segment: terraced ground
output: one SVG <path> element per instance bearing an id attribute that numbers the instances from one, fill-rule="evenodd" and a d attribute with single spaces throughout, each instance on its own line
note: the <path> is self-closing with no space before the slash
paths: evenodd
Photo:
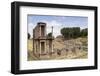
<path id="1" fill-rule="evenodd" d="M 64 40 L 60 38 L 55 38 L 53 42 L 54 46 L 54 50 L 55 54 L 51 56 L 44 56 L 44 58 L 40 58 L 36 57 L 33 53 L 33 44 L 32 39 L 28 40 L 28 61 L 37 60 L 46 60 L 57 59 L 55 60 L 62 59 L 83 59 L 88 58 L 88 46 L 87 42 L 88 42 L 87 38 L 81 38 L 66 40 Z M 61 54 L 62 55 L 58 55 L 56 51 L 59 50 L 60 50 Z M 69 49 L 68 50 L 66 53 L 65 49 Z M 75 48 L 74 51 L 73 50 L 72 52 L 73 48 Z"/>

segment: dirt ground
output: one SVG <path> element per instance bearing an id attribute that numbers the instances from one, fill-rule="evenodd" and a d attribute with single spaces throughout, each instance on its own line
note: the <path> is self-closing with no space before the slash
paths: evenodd
<path id="1" fill-rule="evenodd" d="M 81 38 L 66 40 L 64 40 L 60 38 L 55 38 L 53 41 L 54 48 L 53 49 L 55 53 L 51 55 L 46 55 L 41 58 L 37 57 L 33 54 L 33 44 L 32 39 L 28 40 L 28 61 L 37 60 L 52 60 L 55 59 L 53 60 L 64 59 L 84 59 L 88 58 L 88 46 L 87 41 L 88 43 L 87 38 Z M 61 55 L 57 54 L 57 50 L 61 50 L 60 51 L 61 54 L 59 54 Z M 67 51 L 64 50 L 68 49 L 67 50 Z M 74 52 L 73 50 L 74 47 Z"/>

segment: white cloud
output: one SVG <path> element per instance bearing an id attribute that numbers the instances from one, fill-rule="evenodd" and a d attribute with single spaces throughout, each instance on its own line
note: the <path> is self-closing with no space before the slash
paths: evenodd
<path id="1" fill-rule="evenodd" d="M 29 23 L 28 26 L 28 33 L 30 33 L 32 39 L 33 35 L 33 31 L 34 25 L 33 23 Z"/>
<path id="2" fill-rule="evenodd" d="M 60 29 L 62 28 L 62 24 L 56 21 L 57 20 L 53 20 L 51 21 L 47 22 L 49 21 L 42 21 L 47 23 L 47 30 L 46 28 L 47 33 L 51 32 L 52 30 L 52 25 L 53 27 L 53 34 L 56 38 L 57 35 L 60 35 Z"/>
<path id="3" fill-rule="evenodd" d="M 53 34 L 55 37 L 59 35 L 60 35 L 60 31 L 62 27 L 63 27 L 61 23 L 60 23 L 55 20 L 49 21 L 43 20 L 40 22 L 45 22 L 47 24 L 46 27 L 47 25 L 46 30 L 47 34 L 51 32 L 52 30 L 52 25 L 53 27 Z M 36 24 L 30 23 L 28 25 L 28 33 L 32 34 L 31 35 L 32 38 L 33 36 L 33 28 L 37 27 L 36 26 Z"/>

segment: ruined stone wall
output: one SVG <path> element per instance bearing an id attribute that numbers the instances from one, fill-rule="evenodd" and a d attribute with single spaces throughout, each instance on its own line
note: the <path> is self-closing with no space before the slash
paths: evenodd
<path id="1" fill-rule="evenodd" d="M 34 34 L 35 38 L 39 38 L 40 36 L 40 27 L 38 25 L 34 30 L 35 34 L 34 32 L 35 36 Z"/>

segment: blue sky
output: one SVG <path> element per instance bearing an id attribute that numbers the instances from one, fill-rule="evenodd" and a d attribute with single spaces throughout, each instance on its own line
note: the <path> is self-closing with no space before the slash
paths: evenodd
<path id="1" fill-rule="evenodd" d="M 43 15 L 28 15 L 28 20 L 27 18 L 28 22 L 28 31 L 31 35 L 32 37 L 32 32 L 33 28 L 37 25 L 38 22 L 43 22 L 47 23 L 47 33 L 51 32 L 51 28 L 53 25 L 54 32 L 53 33 L 55 37 L 58 35 L 60 35 L 60 29 L 64 27 L 80 27 L 81 29 L 89 27 L 88 26 L 88 17 L 73 16 L 57 16 Z"/>

